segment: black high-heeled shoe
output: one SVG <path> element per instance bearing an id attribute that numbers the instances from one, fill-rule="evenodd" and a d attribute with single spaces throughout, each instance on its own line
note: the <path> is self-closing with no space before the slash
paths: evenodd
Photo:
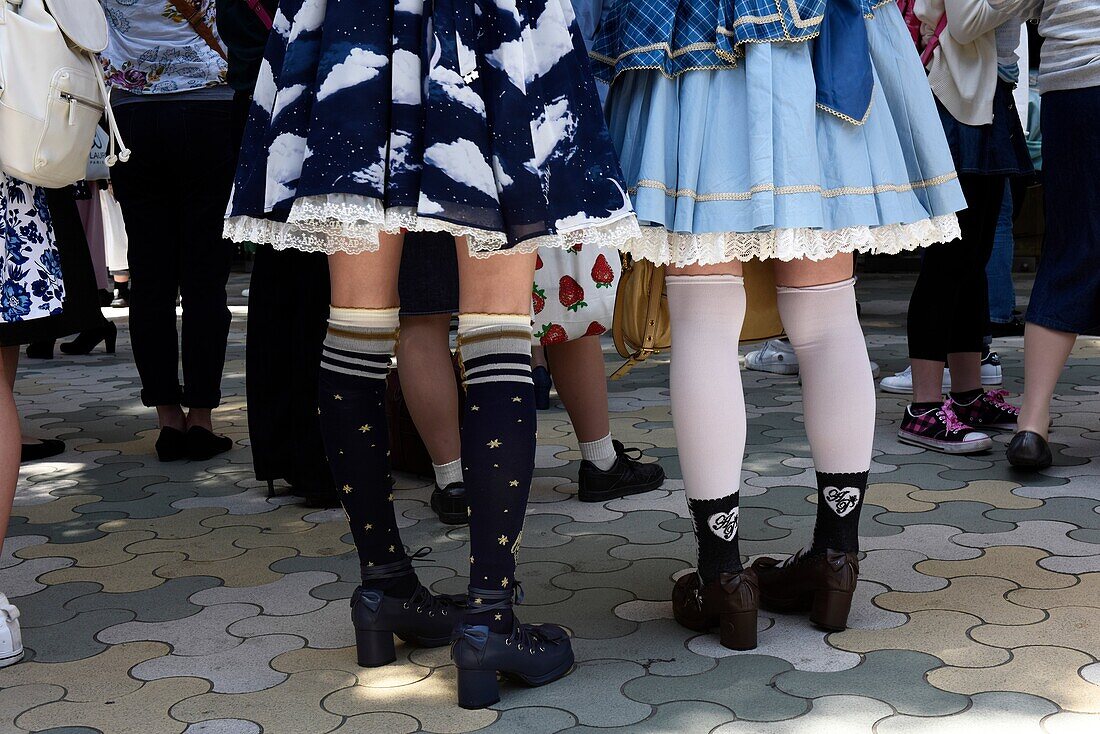
<path id="1" fill-rule="evenodd" d="M 551 624 L 532 625 L 520 623 L 517 618 L 510 633 L 493 632 L 485 625 L 462 624 L 452 648 L 452 657 L 457 669 L 459 706 L 468 709 L 480 709 L 494 704 L 500 700 L 498 673 L 532 687 L 548 684 L 565 676 L 574 666 L 574 656 L 569 635 L 562 627 Z M 478 613 L 511 609 L 513 601 L 513 591 L 470 589 L 469 594 L 482 603 L 475 606 Z M 468 605 L 468 612 L 476 610 Z"/>
<path id="2" fill-rule="evenodd" d="M 88 355 L 101 342 L 105 343 L 106 354 L 114 354 L 116 350 L 117 328 L 113 322 L 107 321 L 104 325 L 95 329 L 82 332 L 72 341 L 61 344 L 60 349 L 63 353 L 73 355 Z"/>
<path id="3" fill-rule="evenodd" d="M 55 340 L 34 342 L 27 345 L 25 352 L 27 357 L 33 359 L 39 359 L 50 360 L 54 358 L 54 352 Z"/>
<path id="4" fill-rule="evenodd" d="M 417 588 L 409 598 L 389 596 L 385 591 L 359 586 L 351 598 L 352 616 L 355 632 L 358 664 L 363 667 L 380 667 L 396 660 L 394 635 L 407 643 L 422 647 L 439 647 L 450 644 L 462 619 L 465 600 L 464 596 L 448 595 L 435 595 L 417 582 Z M 423 549 L 412 556 L 393 563 L 362 568 L 364 582 L 389 580 L 415 574 L 411 559 L 423 557 L 428 549 Z"/>

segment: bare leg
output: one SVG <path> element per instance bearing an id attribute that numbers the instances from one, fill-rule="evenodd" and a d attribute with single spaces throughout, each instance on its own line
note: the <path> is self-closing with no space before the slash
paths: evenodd
<path id="1" fill-rule="evenodd" d="M 603 438 L 610 433 L 605 365 L 599 337 L 590 336 L 546 347 L 552 377 L 580 442 L 592 442 Z"/>
<path id="2" fill-rule="evenodd" d="M 940 403 L 943 399 L 943 378 L 944 362 L 922 359 L 912 359 L 913 403 Z"/>
<path id="3" fill-rule="evenodd" d="M 981 352 L 966 352 L 949 354 L 947 358 L 951 376 L 951 392 L 960 393 L 975 390 L 982 388 L 981 377 Z"/>
<path id="4" fill-rule="evenodd" d="M 403 394 L 411 416 L 434 464 L 441 465 L 456 461 L 460 456 L 460 441 L 457 390 L 449 345 L 451 314 L 401 317 L 401 336 L 397 348 L 397 361 Z"/>
<path id="5" fill-rule="evenodd" d="M 1024 359 L 1025 363 L 1025 388 L 1018 426 L 1019 431 L 1030 431 L 1047 438 L 1050 420 L 1050 403 L 1058 380 L 1076 340 L 1076 335 L 1058 331 L 1027 322 L 1025 329 Z"/>
<path id="6" fill-rule="evenodd" d="M 195 426 L 200 427 L 212 432 L 213 431 L 212 422 L 212 410 L 207 408 L 190 408 L 187 414 L 186 423 L 188 428 Z"/>
<path id="7" fill-rule="evenodd" d="M 0 368 L 3 372 L 3 379 L 0 379 L 0 551 L 2 548 L 8 525 L 17 483 L 21 457 L 20 430 L 19 418 L 12 387 L 14 383 L 19 354 L 19 346 L 0 347 Z"/>

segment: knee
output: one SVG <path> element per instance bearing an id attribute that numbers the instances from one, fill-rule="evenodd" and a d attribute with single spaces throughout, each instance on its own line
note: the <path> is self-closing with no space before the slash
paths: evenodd
<path id="1" fill-rule="evenodd" d="M 801 286 L 777 286 L 777 303 L 782 323 L 790 341 L 796 348 L 811 343 L 820 337 L 843 334 L 853 325 L 859 330 L 853 277 L 842 281 L 823 285 Z"/>

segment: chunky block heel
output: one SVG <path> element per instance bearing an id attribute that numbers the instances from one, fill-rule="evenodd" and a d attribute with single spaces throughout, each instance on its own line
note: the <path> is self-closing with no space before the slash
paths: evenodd
<path id="1" fill-rule="evenodd" d="M 814 596 L 813 605 L 809 617 L 811 622 L 823 628 L 833 631 L 841 631 L 846 629 L 853 596 L 852 592 L 848 592 L 832 590 L 818 590 Z"/>
<path id="2" fill-rule="evenodd" d="M 468 709 L 481 709 L 497 703 L 500 699 L 498 678 L 496 670 L 466 670 L 458 667 L 458 701 L 461 708 Z"/>
<path id="3" fill-rule="evenodd" d="M 720 642 L 724 648 L 736 650 L 749 650 L 757 647 L 757 612 L 754 608 L 746 611 L 724 613 L 720 615 L 719 628 Z"/>
<path id="4" fill-rule="evenodd" d="M 358 664 L 362 667 L 379 667 L 395 661 L 396 657 L 393 633 L 389 631 L 367 630 L 356 629 L 355 634 L 356 638 L 357 658 Z"/>

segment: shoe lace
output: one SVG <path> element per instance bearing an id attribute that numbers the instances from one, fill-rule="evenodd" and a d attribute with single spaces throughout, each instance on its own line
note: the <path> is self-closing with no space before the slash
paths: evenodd
<path id="1" fill-rule="evenodd" d="M 403 609 L 414 609 L 419 615 L 426 612 L 429 617 L 433 617 L 438 613 L 444 616 L 448 616 L 451 609 L 460 606 L 457 598 L 445 595 L 434 595 L 427 587 L 420 585 L 413 594 L 403 605 Z"/>
<path id="2" fill-rule="evenodd" d="M 999 408 L 1014 415 L 1019 413 L 1019 408 L 1007 402 L 1005 398 L 1010 394 L 1007 390 L 999 389 L 986 392 L 986 396 L 990 403 Z"/>
<path id="3" fill-rule="evenodd" d="M 957 433 L 965 430 L 969 430 L 969 427 L 961 421 L 953 410 L 949 401 L 943 404 L 939 412 L 939 415 L 943 421 L 948 432 L 951 433 Z"/>
<path id="4" fill-rule="evenodd" d="M 538 626 L 519 623 L 514 626 L 512 633 L 506 641 L 506 645 L 515 645 L 518 651 L 528 650 L 530 654 L 534 655 L 537 650 L 545 653 L 547 644 L 554 646 L 561 644 L 563 638 L 553 635 L 548 635 Z"/>

